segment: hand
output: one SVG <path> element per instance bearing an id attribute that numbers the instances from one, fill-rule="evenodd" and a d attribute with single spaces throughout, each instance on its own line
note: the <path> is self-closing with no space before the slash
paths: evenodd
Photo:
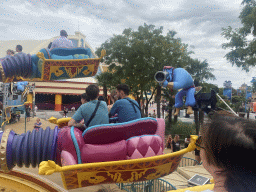
<path id="1" fill-rule="evenodd" d="M 168 83 L 168 82 L 169 81 L 165 80 L 162 85 L 163 87 L 167 87 Z"/>
<path id="2" fill-rule="evenodd" d="M 167 86 L 168 88 L 172 89 L 174 84 L 173 82 L 169 82 Z"/>

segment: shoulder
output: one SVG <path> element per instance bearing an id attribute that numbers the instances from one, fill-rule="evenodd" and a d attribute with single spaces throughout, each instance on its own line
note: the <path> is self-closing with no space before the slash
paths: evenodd
<path id="1" fill-rule="evenodd" d="M 104 101 L 100 101 L 100 105 L 105 107 L 106 106 L 107 108 L 107 103 Z"/>
<path id="2" fill-rule="evenodd" d="M 121 99 L 117 100 L 114 104 L 114 105 L 118 105 L 124 103 L 125 101 L 125 99 Z"/>

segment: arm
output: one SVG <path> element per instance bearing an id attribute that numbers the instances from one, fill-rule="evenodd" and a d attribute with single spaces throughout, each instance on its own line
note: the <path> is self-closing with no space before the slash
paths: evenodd
<path id="1" fill-rule="evenodd" d="M 80 128 L 86 128 L 85 125 L 84 125 L 81 123 L 80 123 L 83 118 L 82 114 L 82 110 L 80 106 L 77 111 L 75 113 L 71 119 L 68 123 L 68 126 L 72 127 L 70 126 L 72 126 Z"/>
<path id="2" fill-rule="evenodd" d="M 86 126 L 81 123 L 77 123 L 72 117 L 71 119 L 68 123 L 68 126 L 71 127 L 73 126 L 79 128 L 84 128 L 85 130 Z"/>
<path id="3" fill-rule="evenodd" d="M 118 109 L 118 101 L 116 101 L 110 111 L 109 114 L 110 117 L 113 116 L 117 113 Z"/>
<path id="4" fill-rule="evenodd" d="M 52 44 L 49 50 L 51 51 L 52 49 L 58 47 L 56 46 L 56 42 L 55 39 L 52 43 Z"/>

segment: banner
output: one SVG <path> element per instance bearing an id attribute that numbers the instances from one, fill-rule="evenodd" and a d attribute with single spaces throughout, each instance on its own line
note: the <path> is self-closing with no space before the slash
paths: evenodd
<path id="1" fill-rule="evenodd" d="M 232 89 L 230 88 L 224 88 L 223 93 L 223 95 L 228 97 L 228 99 L 231 99 L 232 95 Z"/>

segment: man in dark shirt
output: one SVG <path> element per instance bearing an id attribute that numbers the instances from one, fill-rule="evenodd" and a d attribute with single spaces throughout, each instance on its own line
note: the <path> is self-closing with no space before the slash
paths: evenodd
<path id="1" fill-rule="evenodd" d="M 121 84 L 116 87 L 117 89 L 116 93 L 119 100 L 116 101 L 110 111 L 110 116 L 114 116 L 116 113 L 118 116 L 118 121 L 119 123 L 126 122 L 137 119 L 141 118 L 141 113 L 139 105 L 136 101 L 128 97 L 129 93 L 129 89 L 128 85 L 124 84 Z"/>
<path id="2" fill-rule="evenodd" d="M 171 148 L 172 152 L 175 152 L 180 150 L 180 144 L 179 139 L 179 135 L 176 134 L 173 140 L 172 139 L 172 144 Z"/>

